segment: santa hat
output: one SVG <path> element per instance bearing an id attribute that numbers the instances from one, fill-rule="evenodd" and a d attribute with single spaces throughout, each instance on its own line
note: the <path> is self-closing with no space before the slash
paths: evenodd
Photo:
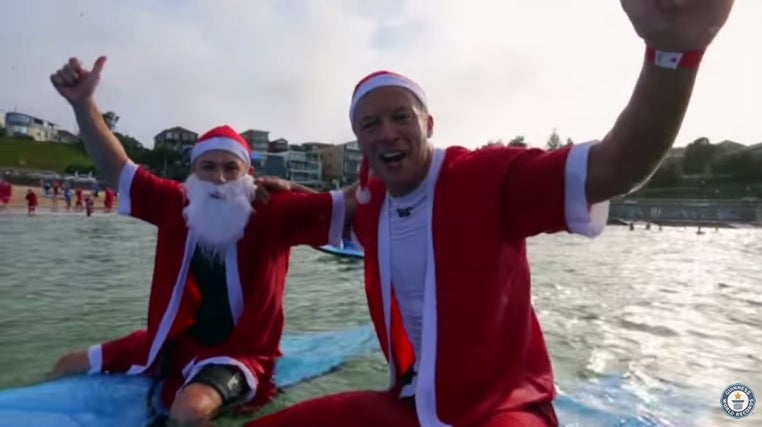
<path id="1" fill-rule="evenodd" d="M 354 124 L 354 111 L 360 99 L 371 91 L 378 88 L 391 86 L 404 88 L 412 92 L 419 100 L 425 109 L 427 106 L 427 99 L 425 93 L 419 85 L 410 79 L 399 74 L 390 71 L 382 70 L 371 73 L 359 81 L 355 87 L 352 97 L 350 107 L 350 123 Z M 360 168 L 359 175 L 359 186 L 357 190 L 356 197 L 360 204 L 367 204 L 370 200 L 370 193 L 367 187 L 370 169 L 367 158 L 363 157 Z"/>
<path id="2" fill-rule="evenodd" d="M 213 128 L 201 136 L 194 146 L 191 153 L 191 163 L 193 163 L 199 156 L 208 151 L 215 150 L 222 150 L 230 152 L 240 157 L 247 165 L 251 165 L 251 153 L 249 145 L 236 131 L 229 126 L 225 125 Z"/>

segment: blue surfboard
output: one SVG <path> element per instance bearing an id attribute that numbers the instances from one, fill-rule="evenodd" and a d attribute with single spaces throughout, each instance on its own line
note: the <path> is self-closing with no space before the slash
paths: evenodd
<path id="1" fill-rule="evenodd" d="M 345 258 L 362 259 L 364 258 L 364 251 L 350 240 L 344 239 L 343 243 L 339 246 L 335 245 L 325 245 L 314 248 L 320 251 L 326 253 L 336 256 Z"/>
<path id="2" fill-rule="evenodd" d="M 140 426 L 146 419 L 145 398 L 151 381 L 141 376 L 107 375 L 73 377 L 31 386 L 0 391 L 0 427 L 48 427 Z M 677 392 L 671 395 L 649 396 L 647 401 L 629 389 L 627 379 L 622 376 L 611 376 L 596 380 L 586 380 L 567 390 L 561 390 L 553 404 L 563 427 L 649 427 L 694 426 L 702 411 L 695 403 L 699 400 Z M 275 381 L 278 386 L 287 387 L 329 373 L 353 357 L 379 350 L 373 328 L 367 325 L 336 331 L 284 336 L 281 347 L 284 355 L 276 367 Z"/>
<path id="3" fill-rule="evenodd" d="M 141 376 L 111 375 L 93 375 L 72 377 L 30 386 L 0 391 L 0 427 L 53 427 L 140 426 L 147 420 L 145 399 L 151 383 L 149 379 Z M 276 366 L 275 383 L 280 387 L 287 387 L 328 373 L 353 357 L 364 354 L 377 348 L 377 340 L 371 327 L 366 325 L 338 331 L 322 332 L 300 335 L 288 335 L 283 338 L 281 348 L 284 355 Z"/>

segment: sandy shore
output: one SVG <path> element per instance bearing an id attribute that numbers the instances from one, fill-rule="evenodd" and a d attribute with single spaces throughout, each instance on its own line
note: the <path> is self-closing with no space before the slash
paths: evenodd
<path id="1" fill-rule="evenodd" d="M 37 211 L 53 210 L 54 204 L 52 198 L 43 196 L 44 192 L 42 188 L 37 186 L 23 186 L 13 185 L 12 195 L 7 208 L 12 209 L 22 209 L 26 212 L 27 204 L 25 197 L 27 192 L 30 188 L 38 195 L 38 204 Z M 94 211 L 101 212 L 104 210 L 103 203 L 103 192 L 100 192 L 99 198 L 95 198 Z M 57 201 L 57 211 L 62 212 L 66 212 L 66 204 L 61 193 Z M 72 193 L 72 212 L 74 212 L 74 196 Z M 91 192 L 83 190 L 83 198 Z M 116 202 L 115 200 L 113 211 L 116 211 Z"/>

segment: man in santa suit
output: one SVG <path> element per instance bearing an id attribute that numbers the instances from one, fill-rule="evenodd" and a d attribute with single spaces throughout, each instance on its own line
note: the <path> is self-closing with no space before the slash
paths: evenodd
<path id="1" fill-rule="evenodd" d="M 191 151 L 192 173 L 184 184 L 159 178 L 130 161 L 119 142 L 109 130 L 93 99 L 93 93 L 105 61 L 101 56 L 92 71 L 84 69 L 74 57 L 51 77 L 54 87 L 72 104 L 87 151 L 112 185 L 117 183 L 119 194 L 118 211 L 157 226 L 158 232 L 154 271 L 148 308 L 147 327 L 120 338 L 62 356 L 53 370 L 52 377 L 80 373 L 121 373 L 150 375 L 158 380 L 155 396 L 159 408 L 169 408 L 169 421 L 181 424 L 203 422 L 215 416 L 219 410 L 244 404 L 256 407 L 274 396 L 273 371 L 280 354 L 279 345 L 284 325 L 283 294 L 291 246 L 300 244 L 317 245 L 340 242 L 345 216 L 343 191 L 327 193 L 281 192 L 272 195 L 265 201 L 256 198 L 248 143 L 229 126 L 219 126 L 202 135 Z"/>
<path id="2" fill-rule="evenodd" d="M 436 148 L 429 142 L 435 125 L 423 90 L 408 78 L 389 72 L 375 72 L 358 83 L 351 99 L 350 120 L 364 156 L 353 229 L 365 252 L 365 286 L 370 314 L 390 370 L 390 389 L 382 392 L 364 391 L 348 392 L 307 401 L 250 423 L 248 427 L 447 426 L 465 427 L 558 426 L 552 402 L 555 395 L 552 366 L 538 320 L 531 303 L 530 276 L 524 239 L 541 233 L 570 232 L 588 236 L 597 236 L 605 225 L 609 198 L 629 191 L 649 177 L 673 143 L 686 110 L 702 53 L 726 19 L 733 3 L 727 0 L 668 2 L 653 0 L 622 1 L 638 33 L 646 40 L 646 53 L 638 84 L 629 103 L 610 133 L 601 140 L 551 151 L 497 146 L 473 151 L 462 147 Z M 368 164 L 374 176 L 369 179 Z"/>

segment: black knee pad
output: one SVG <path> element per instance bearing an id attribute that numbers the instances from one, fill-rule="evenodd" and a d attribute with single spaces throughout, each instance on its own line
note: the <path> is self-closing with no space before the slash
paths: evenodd
<path id="1" fill-rule="evenodd" d="M 220 395 L 225 406 L 241 401 L 249 391 L 249 388 L 244 375 L 237 367 L 225 365 L 205 365 L 188 383 L 200 383 L 214 388 Z"/>

